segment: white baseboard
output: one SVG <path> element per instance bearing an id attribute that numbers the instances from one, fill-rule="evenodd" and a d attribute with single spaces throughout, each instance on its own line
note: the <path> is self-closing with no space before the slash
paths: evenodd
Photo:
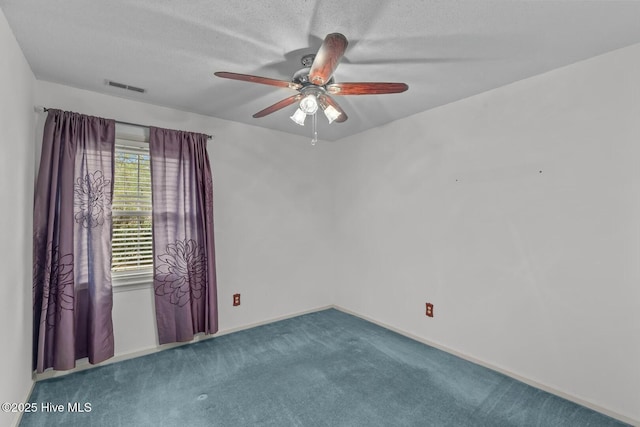
<path id="1" fill-rule="evenodd" d="M 522 376 L 437 343 L 407 332 L 369 317 L 337 305 L 330 305 L 298 312 L 292 313 L 245 325 L 238 327 L 222 330 L 213 335 L 198 334 L 192 341 L 184 343 L 175 343 L 151 347 L 132 352 L 117 355 L 106 361 L 96 365 L 92 365 L 85 359 L 78 361 L 76 368 L 66 371 L 47 371 L 33 376 L 36 381 L 62 376 L 89 369 L 143 356 L 176 347 L 186 345 L 203 340 L 209 339 L 291 318 L 332 308 L 365 320 L 414 340 L 438 349 L 484 367 L 503 374 L 529 385 L 609 416 L 633 426 L 640 426 L 640 421 L 628 417 L 587 401 Z"/>
<path id="2" fill-rule="evenodd" d="M 103 366 L 151 354 L 168 349 L 191 344 L 197 342 L 222 336 L 228 334 L 260 326 L 295 317 L 332 308 L 335 308 L 330 305 L 293 313 L 292 313 L 245 325 L 238 327 L 221 330 L 212 335 L 199 334 L 195 336 L 193 340 L 188 342 L 159 345 L 145 348 L 131 352 L 118 354 L 111 358 L 98 364 L 90 364 L 86 358 L 78 360 L 75 368 L 69 370 L 63 371 L 48 370 L 42 373 L 34 373 L 33 377 L 35 381 L 39 381 L 51 378 L 63 376 L 73 373 L 82 371 L 96 367 Z"/>
<path id="3" fill-rule="evenodd" d="M 411 339 L 438 349 L 484 367 L 503 374 L 526 384 L 575 403 L 606 415 L 618 420 L 634 426 L 640 426 L 640 420 L 636 420 L 610 410 L 588 401 L 579 398 L 522 376 L 455 350 L 440 344 L 407 332 L 369 317 L 339 306 L 333 306 L 335 309 L 370 322 Z"/>
<path id="4" fill-rule="evenodd" d="M 27 392 L 26 397 L 24 400 L 25 404 L 29 399 L 33 391 L 35 385 L 35 381 L 32 381 L 28 393 Z M 20 423 L 21 423 L 23 412 L 19 412 L 18 416 L 13 427 L 19 427 Z"/>

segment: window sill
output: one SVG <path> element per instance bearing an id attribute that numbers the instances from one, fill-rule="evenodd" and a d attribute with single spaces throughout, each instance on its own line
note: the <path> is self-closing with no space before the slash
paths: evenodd
<path id="1" fill-rule="evenodd" d="M 141 272 L 123 273 L 112 273 L 112 286 L 113 292 L 120 292 L 137 290 L 142 289 L 151 289 L 153 284 L 153 272 L 150 270 Z"/>

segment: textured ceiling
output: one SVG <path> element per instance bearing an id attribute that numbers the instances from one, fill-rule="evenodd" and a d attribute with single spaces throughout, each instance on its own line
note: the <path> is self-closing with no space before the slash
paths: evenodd
<path id="1" fill-rule="evenodd" d="M 640 41 L 640 1 L 407 0 L 394 2 L 373 0 L 348 1 L 326 0 L 238 1 L 204 0 L 178 1 L 165 0 L 0 0 L 0 5 L 37 79 L 48 81 L 310 137 L 310 126 L 300 127 L 288 119 L 296 107 L 291 106 L 266 117 L 254 120 L 252 114 L 290 95 L 291 90 L 213 77 L 213 71 L 228 71 L 288 80 L 300 66 L 301 55 L 316 52 L 326 34 L 339 31 L 349 39 L 349 46 L 334 76 L 337 82 L 356 81 L 406 82 L 410 90 L 400 94 L 335 97 L 350 118 L 344 123 L 327 124 L 323 116 L 318 118 L 320 139 L 336 140 L 404 117 Z M 107 86 L 106 79 L 148 89 L 141 95 Z"/>

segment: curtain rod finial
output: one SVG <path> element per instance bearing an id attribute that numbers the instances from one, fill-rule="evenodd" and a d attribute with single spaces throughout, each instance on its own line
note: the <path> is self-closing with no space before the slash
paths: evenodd
<path id="1" fill-rule="evenodd" d="M 34 105 L 34 111 L 37 113 L 42 113 L 47 111 L 47 109 L 43 106 L 36 105 L 35 107 Z"/>

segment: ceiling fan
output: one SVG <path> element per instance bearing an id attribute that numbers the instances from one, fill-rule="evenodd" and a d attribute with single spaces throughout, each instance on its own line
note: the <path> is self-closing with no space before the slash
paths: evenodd
<path id="1" fill-rule="evenodd" d="M 347 120 L 347 115 L 332 96 L 381 94 L 399 93 L 408 90 L 408 85 L 404 83 L 358 82 L 352 82 L 334 83 L 333 74 L 339 63 L 346 49 L 348 42 L 345 36 L 339 33 L 333 33 L 326 36 L 317 53 L 303 56 L 301 61 L 304 68 L 297 71 L 293 76 L 291 81 L 280 80 L 251 75 L 226 72 L 214 72 L 219 77 L 268 85 L 296 90 L 297 93 L 274 104 L 254 114 L 254 118 L 263 117 L 298 102 L 300 106 L 290 118 L 295 122 L 303 126 L 307 115 L 313 116 L 314 122 L 314 139 L 318 139 L 315 133 L 315 114 L 320 106 L 330 124 L 334 121 L 343 122 Z"/>

